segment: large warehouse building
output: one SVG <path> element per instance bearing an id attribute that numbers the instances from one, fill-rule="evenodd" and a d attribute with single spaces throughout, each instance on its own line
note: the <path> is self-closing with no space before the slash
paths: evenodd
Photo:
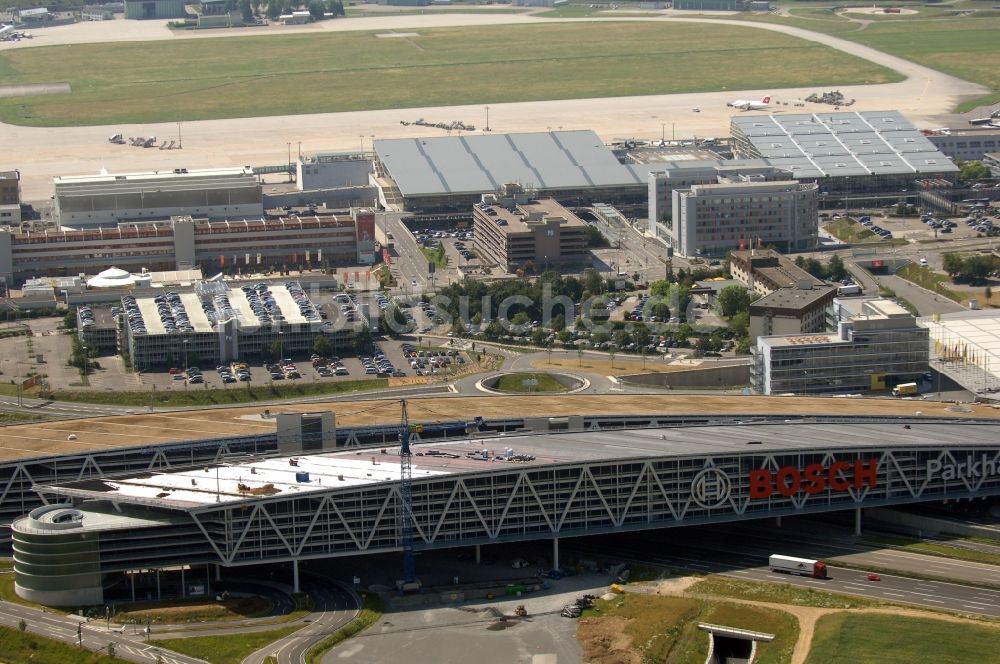
<path id="1" fill-rule="evenodd" d="M 54 178 L 54 214 L 59 224 L 70 227 L 86 227 L 114 225 L 118 222 L 169 218 L 175 216 L 205 217 L 211 220 L 222 219 L 257 218 L 263 216 L 262 187 L 251 167 L 191 170 L 183 169 L 125 174 L 103 174 L 95 176 L 64 176 Z"/>
<path id="2" fill-rule="evenodd" d="M 918 190 L 916 181 L 937 178 L 953 181 L 959 172 L 955 164 L 897 111 L 802 113 L 776 115 L 736 115 L 731 120 L 732 145 L 736 155 L 745 158 L 764 158 L 773 166 L 789 172 L 795 180 L 818 183 L 820 191 L 832 196 L 911 192 Z"/>
<path id="3" fill-rule="evenodd" d="M 271 562 L 292 562 L 292 586 L 298 591 L 298 563 L 303 560 L 400 551 L 410 530 L 415 550 L 534 540 L 552 540 L 554 565 L 558 567 L 559 538 L 854 509 L 860 526 L 861 508 L 1000 495 L 1000 451 L 993 422 L 924 418 L 810 418 L 802 421 L 760 418 L 752 424 L 725 418 L 696 417 L 688 425 L 665 416 L 559 418 L 569 431 L 500 436 L 486 421 L 466 422 L 471 436 L 436 441 L 413 460 L 411 491 L 402 491 L 397 447 L 385 455 L 367 455 L 355 449 L 291 457 L 249 458 L 244 454 L 205 465 L 181 459 L 182 468 L 171 468 L 166 456 L 150 459 L 114 476 L 93 475 L 34 485 L 48 503 L 13 521 L 15 590 L 22 598 L 50 605 L 89 605 L 104 602 L 106 588 L 130 578 L 133 596 L 159 593 L 163 570 L 187 569 L 203 578 L 212 567 L 234 567 Z M 403 528 L 406 513 L 412 514 L 411 528 Z M 970 476 L 970 459 L 982 472 Z M 340 442 L 339 433 L 323 440 Z M 401 505 L 409 492 L 408 510 Z"/>
<path id="4" fill-rule="evenodd" d="M 654 166 L 642 164 L 623 165 L 592 131 L 586 130 L 406 139 L 387 139 L 374 141 L 376 157 L 375 176 L 380 186 L 382 202 L 387 208 L 423 212 L 469 210 L 484 194 L 496 192 L 504 184 L 517 183 L 543 197 L 582 204 L 597 201 L 609 203 L 623 202 L 640 203 L 646 200 L 647 174 Z"/>

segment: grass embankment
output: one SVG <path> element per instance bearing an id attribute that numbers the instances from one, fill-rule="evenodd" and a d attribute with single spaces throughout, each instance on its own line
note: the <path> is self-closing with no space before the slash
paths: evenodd
<path id="1" fill-rule="evenodd" d="M 759 643 L 755 661 L 764 664 L 788 663 L 798 636 L 798 622 L 792 615 L 775 609 L 691 598 L 640 594 L 625 594 L 608 601 L 598 600 L 593 608 L 584 612 L 584 618 L 602 618 L 617 627 L 617 619 L 623 619 L 621 629 L 631 642 L 630 648 L 640 651 L 643 661 L 668 662 L 675 664 L 700 664 L 707 659 L 709 636 L 697 627 L 699 622 L 727 625 L 737 625 L 741 628 L 773 634 L 777 637 L 771 643 Z M 577 631 L 584 646 L 585 661 L 596 661 L 609 652 L 616 640 L 609 638 L 601 624 L 604 620 L 583 620 Z"/>
<path id="2" fill-rule="evenodd" d="M 433 249 L 425 247 L 421 247 L 422 253 L 429 262 L 434 264 L 437 268 L 444 269 L 448 268 L 448 260 L 443 245 L 439 245 L 438 247 Z"/>
<path id="3" fill-rule="evenodd" d="M 3 426 L 36 422 L 48 421 L 53 418 L 40 414 L 17 412 L 0 412 L 0 426 Z"/>
<path id="4" fill-rule="evenodd" d="M 379 39 L 374 32 L 349 32 L 47 46 L 4 51 L 0 56 L 0 77 L 6 85 L 68 81 L 72 93 L 0 99 L 0 122 L 36 126 L 116 124 L 439 106 L 746 89 L 881 83 L 901 80 L 897 73 L 818 43 L 740 26 L 601 21 L 596 22 L 490 26 L 487 40 L 481 27 L 421 29 L 418 36 L 401 39 Z M 729 67 L 733 61 L 753 61 L 754 67 Z M 377 76 L 379 86 L 368 84 Z"/>
<path id="5" fill-rule="evenodd" d="M 518 393 L 564 392 L 568 389 L 550 375 L 543 373 L 511 373 L 500 377 L 493 389 L 504 392 Z M 536 386 L 527 386 L 523 383 L 528 380 L 538 381 Z"/>
<path id="6" fill-rule="evenodd" d="M 133 392 L 127 391 L 113 392 L 57 390 L 47 397 L 57 401 L 78 402 L 143 407 L 151 405 L 165 407 L 186 407 L 236 404 L 314 396 L 339 394 L 388 388 L 388 379 L 365 379 L 365 380 L 283 384 L 257 384 L 246 388 L 218 389 L 202 389 L 191 387 L 183 391 L 169 391 Z"/>
<path id="7" fill-rule="evenodd" d="M 302 623 L 277 629 L 261 632 L 247 632 L 231 635 L 199 637 L 150 641 L 151 645 L 157 646 L 202 659 L 213 664 L 239 664 L 249 654 L 304 627 Z"/>
<path id="8" fill-rule="evenodd" d="M 853 614 L 842 612 L 821 617 L 816 624 L 807 664 L 911 664 L 915 662 L 933 662 L 937 664 L 967 664 L 973 662 L 995 660 L 1000 633 L 997 627 L 894 615 Z"/>
<path id="9" fill-rule="evenodd" d="M 929 268 L 910 263 L 897 272 L 896 275 L 922 287 L 957 302 L 962 303 L 968 300 L 970 293 L 952 289 L 945 285 L 950 283 L 948 277 Z"/>
<path id="10" fill-rule="evenodd" d="M 850 243 L 883 242 L 883 238 L 852 219 L 844 218 L 830 222 L 822 227 L 823 229 L 844 242 Z"/>
<path id="11" fill-rule="evenodd" d="M 889 536 L 868 537 L 866 541 L 871 541 L 877 544 L 890 546 L 896 549 L 917 553 L 970 562 L 976 562 L 994 565 L 1000 565 L 1000 554 L 976 549 L 969 549 L 952 545 L 947 541 L 931 541 Z"/>
<path id="12" fill-rule="evenodd" d="M 832 592 L 799 587 L 786 584 L 742 581 L 719 576 L 711 576 L 694 584 L 687 591 L 692 594 L 711 595 L 751 601 L 822 608 L 837 609 L 869 608 L 887 606 L 886 602 Z"/>
<path id="13" fill-rule="evenodd" d="M 326 653 L 343 641 L 362 631 L 378 621 L 382 614 L 384 608 L 380 598 L 372 593 L 361 593 L 363 603 L 362 608 L 357 617 L 342 628 L 329 636 L 308 650 L 305 657 L 307 664 L 319 664 Z"/>
<path id="14" fill-rule="evenodd" d="M 24 632 L 6 627 L 0 626 L 0 661 L 12 663 L 24 663 L 35 662 L 43 664 L 129 664 L 127 660 L 85 650 L 29 632 Z"/>
<path id="15" fill-rule="evenodd" d="M 113 620 L 117 623 L 136 621 L 140 624 L 150 623 L 155 624 L 161 623 L 172 624 L 210 622 L 240 620 L 265 616 L 269 615 L 275 606 L 271 600 L 261 597 L 239 597 L 217 602 L 203 599 L 171 601 L 169 607 L 160 602 L 145 602 L 126 605 L 124 609 L 115 613 Z"/>

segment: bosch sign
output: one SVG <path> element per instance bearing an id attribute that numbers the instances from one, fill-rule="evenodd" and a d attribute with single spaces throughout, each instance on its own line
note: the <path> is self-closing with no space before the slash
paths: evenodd
<path id="1" fill-rule="evenodd" d="M 775 472 L 765 469 L 751 470 L 749 476 L 749 496 L 750 500 L 770 498 L 775 492 L 784 497 L 792 497 L 802 492 L 811 495 L 819 494 L 828 488 L 835 492 L 842 492 L 850 489 L 873 488 L 877 485 L 878 459 L 872 459 L 866 463 L 860 459 L 853 462 L 835 462 L 828 466 L 820 464 L 810 464 L 802 470 L 794 466 L 786 466 Z"/>

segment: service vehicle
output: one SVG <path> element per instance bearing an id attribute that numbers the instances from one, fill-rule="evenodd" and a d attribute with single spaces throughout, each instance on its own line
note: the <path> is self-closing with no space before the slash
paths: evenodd
<path id="1" fill-rule="evenodd" d="M 892 396 L 897 397 L 910 396 L 919 394 L 919 389 L 916 382 L 912 382 L 908 383 L 903 383 L 898 385 L 892 389 Z"/>

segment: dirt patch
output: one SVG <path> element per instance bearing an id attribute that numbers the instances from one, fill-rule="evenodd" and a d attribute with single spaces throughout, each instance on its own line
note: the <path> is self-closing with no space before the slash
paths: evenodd
<path id="1" fill-rule="evenodd" d="M 71 86 L 67 83 L 52 83 L 50 84 L 32 84 L 0 86 L 0 98 L 11 97 L 20 97 L 59 94 L 67 94 L 71 92 Z"/>
<path id="2" fill-rule="evenodd" d="M 578 622 L 577 633 L 577 638 L 581 645 L 583 653 L 583 661 L 594 664 L 642 664 L 642 658 L 641 654 L 631 649 L 632 639 L 624 632 L 628 622 L 625 618 L 618 617 L 583 618 Z"/>
<path id="3" fill-rule="evenodd" d="M 240 597 L 218 602 L 206 601 L 202 599 L 166 606 L 155 603 L 138 603 L 130 606 L 128 611 L 124 611 L 116 615 L 115 620 L 119 622 L 130 618 L 142 623 L 148 621 L 171 624 L 190 622 L 238 620 L 266 615 L 272 610 L 273 604 L 269 599 L 258 597 Z"/>
<path id="4" fill-rule="evenodd" d="M 657 357 L 651 357 L 647 362 L 621 361 L 617 360 L 613 363 L 603 359 L 593 359 L 585 357 L 582 361 L 574 359 L 555 359 L 551 361 L 541 360 L 532 363 L 533 368 L 563 371 L 584 371 L 604 375 L 619 375 L 625 373 L 653 373 L 689 370 L 697 367 L 697 365 L 687 364 L 667 364 Z"/>
<path id="5" fill-rule="evenodd" d="M 678 595 L 684 593 L 689 587 L 702 580 L 703 577 L 691 576 L 680 577 L 662 580 L 655 582 L 655 593 L 661 595 L 668 595 L 673 594 Z"/>

